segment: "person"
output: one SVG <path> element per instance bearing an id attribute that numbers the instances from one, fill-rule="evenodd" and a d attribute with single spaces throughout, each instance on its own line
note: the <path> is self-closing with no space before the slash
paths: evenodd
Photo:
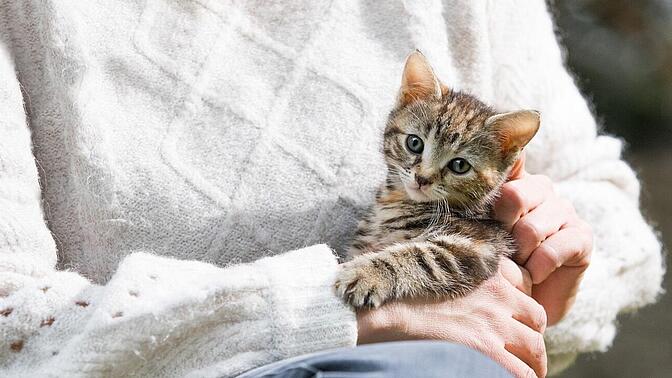
<path id="1" fill-rule="evenodd" d="M 435 365 L 453 356 L 458 361 L 484 361 L 468 350 L 439 342 L 393 343 L 352 348 L 357 343 L 414 339 L 447 341 L 475 348 L 517 375 L 545 374 L 547 353 L 551 372 L 563 368 L 580 352 L 605 351 L 615 336 L 617 314 L 654 302 L 663 276 L 660 244 L 638 210 L 639 181 L 620 156 L 621 142 L 598 134 L 595 120 L 565 66 L 545 2 L 474 2 L 466 0 L 422 2 L 312 1 L 280 2 L 154 1 L 0 2 L 0 375 L 75 376 L 234 376 L 285 359 L 329 359 L 300 356 L 347 346 L 330 357 L 364 353 L 371 357 L 396 350 Z M 503 261 L 501 272 L 472 294 L 454 301 L 405 300 L 356 314 L 333 295 L 332 284 L 338 265 L 334 251 L 343 251 L 385 172 L 379 146 L 384 119 L 394 100 L 405 55 L 417 48 L 424 52 L 446 85 L 472 93 L 501 110 L 527 108 L 540 110 L 543 123 L 495 208 L 495 215 L 510 227 L 521 248 L 515 262 Z"/>

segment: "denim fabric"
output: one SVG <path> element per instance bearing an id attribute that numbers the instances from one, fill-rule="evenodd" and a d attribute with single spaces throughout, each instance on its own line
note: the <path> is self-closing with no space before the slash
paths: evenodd
<path id="1" fill-rule="evenodd" d="M 492 360 L 476 351 L 461 345 L 444 342 L 424 341 L 383 343 L 326 351 L 284 360 L 249 371 L 238 378 L 267 377 L 297 378 L 320 377 L 326 378 L 381 377 L 397 377 L 401 378 L 414 377 L 430 378 L 461 377 L 477 378 L 482 377 L 512 377 L 509 373 Z"/>

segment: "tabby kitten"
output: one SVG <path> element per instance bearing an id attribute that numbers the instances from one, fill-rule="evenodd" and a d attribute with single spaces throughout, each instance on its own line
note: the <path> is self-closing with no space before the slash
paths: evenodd
<path id="1" fill-rule="evenodd" d="M 500 114 L 472 96 L 449 89 L 438 80 L 424 56 L 417 50 L 407 58 L 397 103 L 389 116 L 384 135 L 384 152 L 388 170 L 386 182 L 376 195 L 376 203 L 359 225 L 356 238 L 349 251 L 350 260 L 342 265 L 335 285 L 338 295 L 355 307 L 377 307 L 389 300 L 405 297 L 439 296 L 452 298 L 464 295 L 497 272 L 500 257 L 514 253 L 514 245 L 510 234 L 497 222 L 489 218 L 492 204 L 524 146 L 534 137 L 540 125 L 539 112 L 527 110 Z"/>

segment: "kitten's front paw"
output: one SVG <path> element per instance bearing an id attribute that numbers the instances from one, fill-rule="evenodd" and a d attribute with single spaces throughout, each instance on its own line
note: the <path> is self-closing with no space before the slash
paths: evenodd
<path id="1" fill-rule="evenodd" d="M 342 265 L 335 284 L 336 294 L 346 302 L 356 308 L 362 308 L 364 307 L 375 308 L 381 305 L 392 297 L 392 283 L 371 266 L 370 261 L 362 261 L 354 260 Z"/>

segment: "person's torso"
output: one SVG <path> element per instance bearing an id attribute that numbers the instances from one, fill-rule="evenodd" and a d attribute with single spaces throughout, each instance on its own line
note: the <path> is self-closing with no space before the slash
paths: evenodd
<path id="1" fill-rule="evenodd" d="M 99 2 L 76 5 L 50 4 L 49 17 L 34 30 L 36 51 L 18 53 L 16 64 L 25 89 L 36 159 L 41 173 L 45 215 L 59 247 L 60 266 L 75 269 L 98 282 L 108 279 L 124 255 L 140 250 L 187 259 L 196 259 L 223 264 L 242 262 L 324 241 L 341 251 L 385 172 L 378 146 L 385 113 L 393 101 L 403 56 L 413 45 L 407 40 L 408 47 L 387 45 L 384 36 L 368 35 L 366 18 L 372 16 L 365 6 L 306 1 L 303 9 L 289 9 L 253 4 L 223 7 L 216 2 L 177 2 L 149 1 L 142 5 Z"/>
<path id="2" fill-rule="evenodd" d="M 443 29 L 445 13 L 394 3 L 303 1 L 289 6 L 264 2 L 174 1 L 159 0 L 122 2 L 102 0 L 72 3 L 22 3 L 7 11 L 14 13 L 11 28 L 18 74 L 23 86 L 43 192 L 45 216 L 58 246 L 60 267 L 74 269 L 99 282 L 109 279 L 122 257 L 139 250 L 186 259 L 196 259 L 222 264 L 247 261 L 324 241 L 340 252 L 347 246 L 362 211 L 372 202 L 374 192 L 386 174 L 379 145 L 385 118 L 394 101 L 405 56 L 418 46 L 434 57 L 439 76 L 450 85 L 461 79 L 488 101 L 490 76 L 470 74 L 474 62 L 486 62 L 487 46 L 480 46 L 478 29 L 459 40 L 450 54 L 447 41 L 453 30 Z M 419 19 L 429 14 L 436 20 Z"/>

